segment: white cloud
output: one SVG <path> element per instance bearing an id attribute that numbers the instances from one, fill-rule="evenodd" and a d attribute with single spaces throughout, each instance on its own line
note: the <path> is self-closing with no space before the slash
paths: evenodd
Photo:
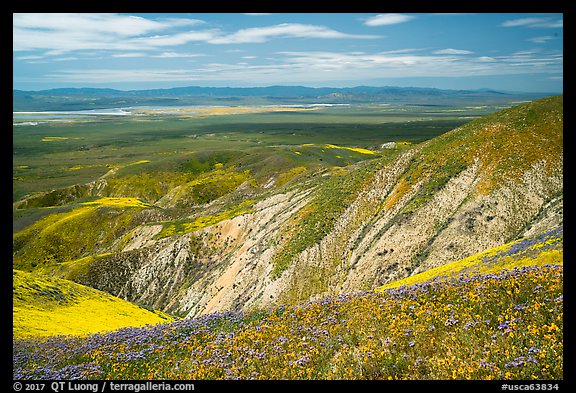
<path id="1" fill-rule="evenodd" d="M 154 20 L 146 19 L 141 17 L 113 14 L 81 13 L 49 14 L 13 14 L 13 51 L 38 50 L 56 51 L 61 54 L 69 51 L 98 49 L 103 50 L 138 50 L 143 48 L 137 41 L 131 41 L 136 38 L 178 27 L 202 24 L 202 20 L 181 18 L 170 18 Z"/>
<path id="2" fill-rule="evenodd" d="M 127 53 L 122 53 L 112 54 L 112 57 L 119 58 L 131 58 L 142 57 L 146 57 L 147 55 L 146 53 L 138 52 L 129 52 Z"/>
<path id="3" fill-rule="evenodd" d="M 46 56 L 58 56 L 63 54 L 67 52 L 68 52 L 68 50 L 54 49 L 52 50 L 47 51 L 43 54 Z"/>
<path id="4" fill-rule="evenodd" d="M 410 15 L 391 13 L 386 14 L 379 14 L 375 16 L 369 18 L 365 20 L 364 24 L 368 26 L 377 26 L 397 24 L 406 22 L 415 18 L 415 17 Z"/>
<path id="5" fill-rule="evenodd" d="M 180 81 L 189 79 L 194 80 L 194 76 L 199 79 L 200 75 L 188 70 L 160 69 L 126 69 L 122 70 L 116 69 L 73 69 L 69 70 L 63 70 L 46 76 L 50 79 L 57 80 L 64 80 L 73 82 L 92 83 L 104 83 L 131 82 L 154 81 Z"/>
<path id="6" fill-rule="evenodd" d="M 169 52 L 163 52 L 163 53 L 156 55 L 151 56 L 151 57 L 158 58 L 186 58 L 199 57 L 206 56 L 205 54 L 197 53 L 189 53 Z"/>
<path id="7" fill-rule="evenodd" d="M 53 58 L 52 61 L 57 61 L 61 62 L 66 61 L 72 61 L 79 60 L 79 58 L 77 57 L 65 57 L 61 58 Z"/>
<path id="8" fill-rule="evenodd" d="M 36 61 L 32 60 L 33 61 L 27 61 L 28 64 L 46 64 L 50 63 L 49 61 L 45 60 L 40 60 Z"/>
<path id="9" fill-rule="evenodd" d="M 355 75 L 361 73 L 384 77 L 438 76 L 504 75 L 514 73 L 543 72 L 547 73 L 556 72 L 562 72 L 563 57 L 561 53 L 555 53 L 545 54 L 536 52 L 496 57 L 471 57 L 467 56 L 457 57 L 446 55 L 390 54 L 385 53 L 363 54 L 328 52 L 278 52 L 286 57 L 286 63 L 290 63 L 293 70 L 303 69 L 311 72 L 332 69 L 340 69 L 343 77 L 347 75 L 351 78 Z"/>
<path id="10" fill-rule="evenodd" d="M 158 21 L 163 24 L 167 27 L 177 27 L 186 26 L 201 25 L 206 23 L 205 21 L 197 19 L 179 18 L 162 18 L 164 19 L 159 19 Z"/>
<path id="11" fill-rule="evenodd" d="M 540 43 L 545 43 L 551 40 L 557 39 L 559 37 L 551 36 L 541 36 L 537 37 L 534 37 L 527 40 L 534 43 L 535 43 L 542 44 Z"/>
<path id="12" fill-rule="evenodd" d="M 209 42 L 217 37 L 218 37 L 218 31 L 214 30 L 205 30 L 203 31 L 193 31 L 173 34 L 171 35 L 158 35 L 147 37 L 137 38 L 129 41 L 130 44 L 151 49 L 166 46 L 177 46 L 186 44 L 190 42 Z"/>
<path id="13" fill-rule="evenodd" d="M 448 49 L 437 50 L 432 53 L 437 54 L 441 54 L 454 55 L 458 55 L 473 54 L 474 52 L 466 50 L 461 50 L 457 49 L 447 48 Z"/>
<path id="14" fill-rule="evenodd" d="M 111 57 L 116 58 L 137 58 L 141 57 L 156 58 L 188 58 L 208 56 L 206 54 L 198 53 L 174 52 L 163 52 L 158 54 L 154 54 L 143 52 L 128 52 L 124 53 L 116 53 L 111 55 Z M 54 59 L 55 62 L 59 59 Z"/>
<path id="15" fill-rule="evenodd" d="M 379 52 L 379 54 L 390 54 L 409 53 L 413 53 L 419 51 L 426 50 L 424 49 L 419 49 L 409 48 L 405 48 L 407 49 L 403 49 L 391 50 L 387 51 Z M 355 52 L 351 52 L 349 53 L 353 53 Z"/>
<path id="16" fill-rule="evenodd" d="M 512 56 L 517 57 L 531 57 L 531 56 L 540 52 L 542 51 L 539 49 L 532 49 L 530 50 L 526 50 L 513 52 Z"/>
<path id="17" fill-rule="evenodd" d="M 277 25 L 242 29 L 234 33 L 218 37 L 208 40 L 209 43 L 216 44 L 230 44 L 253 43 L 260 43 L 268 41 L 273 38 L 282 37 L 307 38 L 321 38 L 326 39 L 341 38 L 368 39 L 381 38 L 381 36 L 373 35 L 362 35 L 342 33 L 323 26 L 312 25 L 293 23 L 285 23 Z"/>
<path id="18" fill-rule="evenodd" d="M 99 83 L 103 84 L 133 82 L 181 82 L 208 81 L 257 85 L 266 84 L 315 83 L 362 80 L 368 75 L 373 78 L 418 77 L 453 77 L 539 73 L 557 75 L 563 72 L 563 56 L 561 52 L 524 52 L 495 57 L 481 56 L 462 56 L 402 53 L 385 53 L 306 51 L 297 52 L 285 51 L 277 53 L 276 64 L 251 64 L 244 62 L 234 64 L 218 63 L 203 64 L 188 68 L 172 69 L 131 69 L 127 70 L 109 69 L 71 69 L 54 72 L 50 76 L 54 82 Z"/>
<path id="19" fill-rule="evenodd" d="M 14 58 L 17 60 L 35 60 L 42 59 L 45 57 L 41 56 L 32 55 L 28 56 L 20 56 Z"/>
<path id="20" fill-rule="evenodd" d="M 74 51 L 104 50 L 141 52 L 166 47 L 175 47 L 194 42 L 213 44 L 230 44 L 261 43 L 277 38 L 366 39 L 380 38 L 382 36 L 372 35 L 348 34 L 322 26 L 293 23 L 287 23 L 269 26 L 248 28 L 229 33 L 216 28 L 187 31 L 182 31 L 182 27 L 200 25 L 206 22 L 197 19 L 167 18 L 154 20 L 138 17 L 115 14 L 13 14 L 13 51 L 43 50 L 49 55 L 60 55 Z"/>
<path id="21" fill-rule="evenodd" d="M 243 56 L 240 58 L 247 59 L 255 59 L 258 57 L 256 56 Z"/>
<path id="22" fill-rule="evenodd" d="M 28 13 L 24 14 L 13 14 L 13 27 L 16 29 L 22 29 L 41 30 L 47 33 L 54 31 L 67 32 L 82 32 L 83 34 L 96 33 L 103 33 L 109 35 L 126 37 L 139 35 L 162 29 L 166 27 L 164 24 L 139 17 L 113 14 L 77 13 L 45 13 L 41 14 Z"/>
<path id="23" fill-rule="evenodd" d="M 563 28 L 563 19 L 558 19 L 549 17 L 545 17 L 541 18 L 533 17 L 535 18 L 524 18 L 509 20 L 502 23 L 501 26 L 506 27 L 518 27 L 541 28 Z"/>

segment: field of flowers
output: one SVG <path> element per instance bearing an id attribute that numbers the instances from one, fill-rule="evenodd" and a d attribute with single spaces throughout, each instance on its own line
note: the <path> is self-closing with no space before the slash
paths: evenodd
<path id="1" fill-rule="evenodd" d="M 142 326 L 171 321 L 175 320 L 166 314 L 150 311 L 108 294 L 67 280 L 17 270 L 13 270 L 13 295 L 12 330 L 14 338 L 35 337 L 44 337 L 58 335 L 81 335 L 86 336 L 91 333 L 115 330 L 127 326 Z"/>
<path id="2" fill-rule="evenodd" d="M 104 334 L 96 334 L 84 338 L 68 336 L 13 341 L 13 378 L 18 379 L 346 379 L 520 379 L 550 380 L 563 378 L 563 266 L 549 264 L 502 270 L 498 273 L 463 275 L 447 280 L 436 280 L 381 291 L 341 295 L 296 306 L 282 306 L 265 310 L 211 314 L 197 318 L 141 328 L 126 328 Z"/>
<path id="3" fill-rule="evenodd" d="M 411 285 L 424 282 L 433 279 L 447 278 L 465 274 L 478 274 L 495 273 L 504 269 L 512 269 L 516 267 L 550 264 L 563 264 L 563 224 L 553 229 L 532 236 L 526 237 L 495 247 L 456 261 L 412 275 L 406 278 L 394 281 L 376 289 L 376 291 L 407 285 Z"/>

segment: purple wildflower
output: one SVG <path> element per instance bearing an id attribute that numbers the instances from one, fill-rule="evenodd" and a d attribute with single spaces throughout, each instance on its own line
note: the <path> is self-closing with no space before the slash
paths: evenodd
<path id="1" fill-rule="evenodd" d="M 310 358 L 308 356 L 304 356 L 294 361 L 295 366 L 296 365 L 302 365 L 310 361 Z"/>
<path id="2" fill-rule="evenodd" d="M 528 353 L 529 354 L 535 354 L 541 351 L 540 349 L 532 346 L 532 347 L 529 348 Z"/>
<path id="3" fill-rule="evenodd" d="M 518 367 L 522 366 L 526 363 L 525 361 L 525 357 L 521 356 L 512 361 L 505 364 L 506 369 L 507 368 Z"/>
<path id="4" fill-rule="evenodd" d="M 464 327 L 465 330 L 467 330 L 471 327 L 475 326 L 478 323 L 476 322 L 468 322 Z"/>

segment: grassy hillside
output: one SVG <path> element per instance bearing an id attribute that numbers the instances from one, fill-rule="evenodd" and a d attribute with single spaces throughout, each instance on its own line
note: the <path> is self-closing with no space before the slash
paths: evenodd
<path id="1" fill-rule="evenodd" d="M 39 153 L 36 138 L 44 134 L 42 144 L 64 144 L 55 150 L 67 172 L 107 170 L 105 179 L 82 186 L 36 194 L 15 210 L 13 245 L 14 292 L 14 379 L 108 378 L 113 379 L 563 379 L 563 226 L 460 259 L 485 248 L 514 239 L 546 211 L 546 203 L 562 193 L 563 113 L 562 95 L 537 101 L 489 115 L 415 146 L 417 139 L 395 134 L 393 147 L 384 149 L 374 127 L 355 142 L 352 123 L 326 126 L 332 133 L 303 128 L 302 123 L 273 123 L 280 115 L 271 113 L 268 124 L 243 123 L 242 132 L 231 132 L 229 127 L 242 123 L 222 122 L 198 132 L 184 119 L 149 121 L 139 132 L 110 121 L 104 131 L 123 130 L 123 144 L 90 146 L 87 160 L 70 166 L 79 151 L 65 150 L 80 141 L 55 133 L 31 132 L 27 145 L 18 147 L 18 173 L 27 174 L 35 165 L 22 159 Z M 155 326 L 137 327 L 168 320 L 103 293 L 63 280 L 41 277 L 39 272 L 82 281 L 158 308 L 169 304 L 193 315 L 217 309 L 230 311 Z M 375 287 L 414 272 L 413 253 L 418 263 L 429 257 L 428 267 L 458 260 L 363 293 L 340 293 Z M 220 228 L 214 225 L 245 214 L 247 218 L 226 223 L 234 228 Z M 468 217 L 485 214 L 485 218 L 468 228 Z M 435 251 L 461 247 L 456 254 L 429 253 Z M 554 217 L 536 229 L 558 225 Z M 157 126 L 167 126 L 164 137 L 157 136 Z M 194 231 L 204 231 L 201 241 Z M 79 132 L 79 123 L 69 128 Z M 123 328 L 102 334 L 87 334 Z"/>
<path id="2" fill-rule="evenodd" d="M 377 272 L 355 281 L 352 290 L 367 289 L 409 274 L 419 267 L 434 266 L 478 252 L 480 247 L 469 251 L 470 237 L 480 238 L 481 222 L 492 227 L 478 243 L 490 247 L 516 237 L 541 208 L 540 203 L 561 192 L 562 156 L 563 144 L 562 95 L 506 109 L 474 121 L 416 146 L 395 133 L 393 145 L 370 144 L 379 138 L 375 132 L 352 144 L 350 127 L 346 133 L 332 124 L 322 132 L 310 117 L 308 128 L 296 123 L 273 123 L 274 113 L 258 115 L 271 121 L 253 130 L 231 131 L 232 122 L 203 123 L 206 128 L 202 132 L 184 127 L 190 119 L 161 119 L 156 126 L 169 127 L 154 137 L 152 125 L 147 123 L 137 133 L 131 124 L 103 123 L 99 141 L 104 143 L 106 132 L 118 131 L 126 146 L 140 146 L 139 137 L 146 141 L 146 154 L 124 151 L 121 163 L 106 164 L 107 176 L 89 189 L 74 187 L 41 194 L 26 200 L 29 208 L 15 209 L 13 255 L 15 269 L 49 272 L 74 280 L 103 255 L 111 253 L 118 263 L 126 259 L 120 250 L 136 235 L 147 232 L 143 226 L 157 224 L 163 228 L 146 240 L 166 240 L 159 248 L 177 239 L 166 239 L 206 229 L 227 219 L 256 212 L 253 207 L 278 192 L 308 193 L 301 207 L 282 222 L 262 247 L 262 254 L 271 251 L 261 265 L 271 263 L 270 279 L 277 280 L 307 251 L 327 239 L 338 229 L 338 237 L 322 250 L 322 260 L 296 270 L 293 279 L 276 299 L 285 303 L 298 303 L 330 290 L 336 280 L 342 284 L 352 269 L 369 263 L 380 264 Z M 530 174 L 538 194 L 519 202 L 511 195 L 487 202 L 470 211 L 459 208 L 509 183 L 520 182 L 535 165 L 540 166 Z M 411 226 L 423 229 L 407 242 L 403 238 L 376 251 L 378 241 Z M 217 237 L 203 245 L 214 250 L 213 257 L 225 266 L 236 257 L 218 243 Z M 456 177 L 472 166 L 476 168 L 472 187 L 446 187 Z M 128 283 L 136 268 L 148 262 L 151 250 L 134 250 L 134 265 L 126 271 Z M 180 252 L 191 260 L 198 259 L 197 247 L 182 248 L 165 257 L 172 261 Z M 448 244 L 442 232 L 448 228 L 465 239 L 456 244 Z M 441 249 L 457 250 L 441 259 L 427 262 L 428 255 Z M 443 211 L 434 208 L 431 202 L 447 188 L 453 195 L 443 195 Z M 308 116 L 345 116 L 343 111 L 334 113 L 291 114 L 299 119 Z M 82 162 L 68 168 L 67 172 L 82 171 L 92 164 Z M 201 272 L 206 277 L 213 272 L 214 265 L 201 264 Z M 381 138 L 388 138 L 391 124 L 383 124 Z M 374 197 L 364 204 L 358 201 L 360 194 Z M 347 272 L 338 276 L 343 260 L 348 262 Z M 104 148 L 100 152 L 116 157 L 116 150 Z M 346 210 L 357 201 L 359 208 L 351 213 Z M 97 124 L 85 124 L 87 135 Z M 169 275 L 171 270 L 165 269 L 154 276 Z M 371 108 L 372 122 L 380 115 Z M 335 224 L 344 218 L 345 230 Z M 80 124 L 70 124 L 76 132 L 82 128 Z M 345 244 L 352 236 L 359 236 L 352 244 Z M 460 201 L 458 206 L 448 206 L 455 198 Z M 396 249 L 393 260 L 386 251 Z M 76 143 L 74 138 L 55 142 Z M 141 290 L 149 284 L 138 280 Z M 433 217 L 429 222 L 423 222 L 423 217 Z M 404 164 L 392 170 L 399 161 Z"/>
<path id="3" fill-rule="evenodd" d="M 169 322 L 172 318 L 164 314 L 154 313 L 102 292 L 66 280 L 45 277 L 38 275 L 17 270 L 13 270 L 13 333 L 15 338 L 52 336 L 61 335 L 86 335 L 98 332 L 112 331 L 127 326 L 140 326 Z"/>
<path id="4" fill-rule="evenodd" d="M 136 214 L 143 209 L 151 206 L 135 198 L 112 198 L 107 197 L 73 205 L 69 209 L 48 214 L 14 235 L 13 240 L 13 268 L 30 271 L 78 259 L 88 255 L 101 253 L 109 247 L 124 233 L 133 226 Z"/>
<path id="5" fill-rule="evenodd" d="M 465 276 L 449 281 L 435 281 L 380 292 L 360 293 L 327 298 L 298 306 L 281 306 L 270 310 L 219 313 L 148 328 L 128 328 L 109 333 L 81 338 L 26 339 L 14 341 L 14 379 L 67 379 L 71 378 L 120 379 L 459 379 L 501 379 L 550 380 L 563 378 L 563 268 L 556 265 L 543 265 L 503 271 L 497 274 Z"/>
<path id="6" fill-rule="evenodd" d="M 384 228 L 390 228 L 424 212 L 431 217 L 435 212 L 427 212 L 428 205 L 450 181 L 472 166 L 476 167 L 474 184 L 462 200 L 461 205 L 494 192 L 505 186 L 525 181 L 528 171 L 537 167 L 536 172 L 529 175 L 538 178 L 557 178 L 562 172 L 563 132 L 563 96 L 554 96 L 506 109 L 475 120 L 416 146 L 417 151 L 382 202 L 366 206 L 360 214 L 374 215 L 374 221 L 391 211 L 399 211 Z M 289 266 L 296 255 L 321 239 L 332 229 L 332 223 L 361 191 L 370 190 L 375 173 L 393 162 L 390 157 L 399 157 L 398 148 L 407 148 L 397 143 L 396 147 L 374 159 L 348 166 L 345 170 L 337 172 L 317 187 L 314 199 L 285 226 L 279 241 L 280 247 L 276 252 L 273 275 L 277 276 Z M 436 224 L 435 233 L 415 256 L 409 271 L 418 266 L 427 256 L 434 239 L 453 220 L 458 221 L 460 216 L 456 215 Z M 513 214 L 501 205 L 503 218 L 507 226 L 506 239 L 513 239 L 525 225 L 519 217 L 518 222 L 512 220 Z M 541 181 L 538 197 L 548 198 L 558 193 L 554 182 Z M 525 205 L 517 204 L 522 213 L 529 210 Z M 486 219 L 491 220 L 496 217 L 489 212 Z M 350 237 L 358 228 L 350 228 Z M 305 289 L 298 289 L 299 293 L 307 293 Z"/>
<path id="7" fill-rule="evenodd" d="M 284 226 L 278 242 L 279 247 L 276 251 L 273 261 L 272 277 L 277 278 L 290 264 L 292 259 L 298 254 L 319 241 L 332 230 L 336 221 L 361 191 L 371 184 L 378 170 L 382 168 L 398 157 L 409 145 L 404 144 L 393 149 L 389 149 L 381 153 L 377 159 L 367 160 L 342 168 L 337 167 L 315 182 L 316 187 L 313 198 L 288 222 Z M 330 144 L 328 149 L 340 149 Z M 362 154 L 370 154 L 363 151 Z"/>
<path id="8" fill-rule="evenodd" d="M 562 169 L 563 135 L 563 96 L 554 96 L 503 110 L 475 120 L 424 143 L 421 152 L 413 158 L 410 167 L 402 177 L 389 198 L 388 207 L 392 205 L 412 186 L 423 180 L 418 193 L 403 210 L 408 215 L 426 202 L 453 177 L 471 165 L 480 165 L 481 179 L 475 188 L 475 192 L 487 195 L 508 181 L 519 182 L 526 171 L 536 164 L 544 163 L 543 170 L 545 176 Z"/>
<path id="9" fill-rule="evenodd" d="M 533 265 L 556 264 L 563 264 L 563 226 L 532 237 L 525 238 L 496 247 L 457 261 L 416 274 L 401 280 L 394 281 L 375 290 L 382 291 L 386 289 L 399 287 L 403 285 L 413 285 L 433 279 L 435 280 L 457 278 L 461 274 L 484 274 L 501 271 L 503 269 L 510 269 Z"/>

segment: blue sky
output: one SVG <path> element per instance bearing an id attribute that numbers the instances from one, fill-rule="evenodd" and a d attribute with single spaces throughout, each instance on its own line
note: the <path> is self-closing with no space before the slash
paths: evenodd
<path id="1" fill-rule="evenodd" d="M 36 90 L 60 87 L 104 87 L 124 90 L 162 88 L 185 86 L 227 86 L 238 87 L 284 85 L 347 87 L 364 85 L 377 86 L 411 86 L 462 89 L 490 88 L 500 90 L 543 92 L 562 92 L 563 68 L 563 14 L 494 13 L 456 14 L 407 13 L 361 14 L 350 13 L 206 14 L 45 14 L 13 14 L 13 83 L 15 89 Z"/>

